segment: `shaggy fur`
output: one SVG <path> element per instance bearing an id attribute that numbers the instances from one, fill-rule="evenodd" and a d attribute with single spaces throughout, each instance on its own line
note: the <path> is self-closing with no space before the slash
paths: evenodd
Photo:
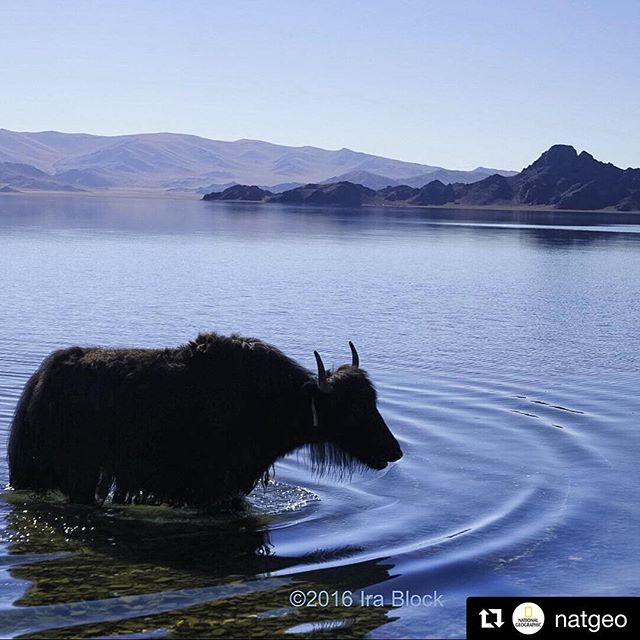
<path id="1" fill-rule="evenodd" d="M 9 446 L 10 482 L 14 489 L 61 490 L 72 502 L 87 503 L 109 499 L 118 503 L 209 504 L 248 493 L 261 479 L 266 481 L 273 462 L 299 447 L 310 446 L 314 466 L 319 470 L 335 464 L 343 468 L 355 462 L 379 469 L 402 455 L 398 444 L 377 411 L 375 392 L 364 371 L 349 365 L 327 373 L 331 391 L 320 391 L 314 376 L 274 347 L 254 338 L 205 334 L 176 349 L 131 349 L 71 348 L 53 352 L 27 382 L 14 416 Z M 318 418 L 318 427 L 313 424 L 312 398 Z"/>

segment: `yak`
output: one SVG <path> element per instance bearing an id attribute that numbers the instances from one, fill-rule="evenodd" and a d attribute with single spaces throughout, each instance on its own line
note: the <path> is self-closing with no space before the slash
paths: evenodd
<path id="1" fill-rule="evenodd" d="M 402 457 L 402 450 L 377 409 L 375 388 L 359 363 L 359 356 L 351 341 L 352 362 L 327 371 L 316 350 L 317 376 L 311 373 L 275 347 L 255 338 L 207 333 L 180 347 L 163 349 L 74 347 L 57 350 L 47 357 L 26 384 L 14 414 L 8 450 L 11 488 L 43 492 L 56 490 L 66 495 L 70 502 L 88 504 L 109 502 L 129 504 L 209 505 L 243 497 L 260 481 L 267 482 L 274 462 L 293 451 L 307 446 L 313 468 L 321 472 L 336 468 L 349 471 L 358 466 L 380 470 Z"/>

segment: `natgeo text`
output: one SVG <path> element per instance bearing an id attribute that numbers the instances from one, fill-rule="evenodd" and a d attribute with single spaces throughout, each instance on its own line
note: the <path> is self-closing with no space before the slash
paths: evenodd
<path id="1" fill-rule="evenodd" d="M 568 639 L 595 638 L 636 638 L 638 631 L 638 597 L 538 597 L 531 596 L 526 598 L 518 597 L 471 597 L 467 599 L 467 639 L 472 640 L 476 638 L 512 639 L 535 635 L 536 639 L 557 638 Z"/>

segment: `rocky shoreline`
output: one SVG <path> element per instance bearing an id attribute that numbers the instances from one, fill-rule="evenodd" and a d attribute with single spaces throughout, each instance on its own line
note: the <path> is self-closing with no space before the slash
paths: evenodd
<path id="1" fill-rule="evenodd" d="M 625 212 L 640 211 L 640 169 L 621 169 L 611 164 L 598 161 L 585 151 L 578 154 L 573 147 L 566 145 L 554 145 L 533 163 L 514 176 L 495 174 L 477 182 L 445 184 L 437 179 L 419 188 L 406 185 L 392 186 L 376 190 L 347 181 L 327 184 L 306 184 L 277 194 L 254 185 L 234 185 L 220 192 L 207 193 L 202 199 L 209 201 L 230 201 L 261 202 L 339 206 L 412 206 L 514 208 L 574 211 L 590 211 L 607 210 Z"/>

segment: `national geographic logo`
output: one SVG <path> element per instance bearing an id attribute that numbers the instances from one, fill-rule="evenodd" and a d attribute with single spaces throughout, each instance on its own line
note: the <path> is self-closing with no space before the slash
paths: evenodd
<path id="1" fill-rule="evenodd" d="M 515 629 L 521 633 L 527 635 L 531 635 L 537 633 L 541 629 L 544 624 L 545 618 L 542 608 L 533 602 L 524 602 L 516 607 L 512 616 L 512 622 Z"/>

